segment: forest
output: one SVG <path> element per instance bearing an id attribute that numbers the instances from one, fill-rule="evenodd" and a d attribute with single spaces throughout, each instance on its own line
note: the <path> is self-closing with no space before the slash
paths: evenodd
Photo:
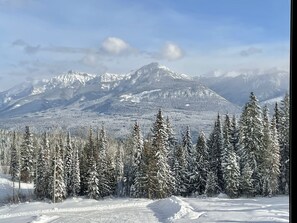
<path id="1" fill-rule="evenodd" d="M 221 193 L 227 194 L 230 198 L 262 196 L 274 196 L 280 194 L 289 194 L 290 142 L 290 100 L 287 93 L 280 103 L 275 103 L 274 111 L 270 114 L 267 106 L 261 107 L 255 95 L 251 93 L 248 101 L 243 108 L 239 118 L 234 115 L 224 114 L 218 114 L 215 118 L 211 133 L 207 137 L 204 132 L 200 131 L 194 145 L 190 127 L 186 127 L 181 136 L 177 136 L 169 117 L 165 117 L 162 110 L 158 110 L 150 132 L 144 136 L 141 129 L 141 124 L 136 121 L 129 136 L 119 139 L 113 138 L 111 133 L 106 132 L 104 123 L 96 128 L 89 127 L 87 132 L 83 134 L 72 134 L 66 131 L 46 131 L 42 133 L 33 133 L 30 126 L 25 126 L 23 132 L 0 130 L 0 163 L 2 173 L 10 173 L 12 181 L 16 184 L 12 200 L 17 203 L 20 199 L 17 186 L 21 182 L 34 183 L 34 199 L 39 200 L 49 199 L 53 202 L 60 202 L 69 197 L 82 196 L 95 199 L 99 199 L 107 196 L 145 198 L 154 199 L 165 198 L 172 195 L 188 197 L 203 196 L 211 197 Z"/>

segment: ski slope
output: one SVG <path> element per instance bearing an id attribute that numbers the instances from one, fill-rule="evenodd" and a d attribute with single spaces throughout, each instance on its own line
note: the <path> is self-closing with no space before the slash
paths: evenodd
<path id="1" fill-rule="evenodd" d="M 0 223 L 21 223 L 25 222 L 40 223 L 45 223 L 49 222 L 56 223 L 75 223 L 106 222 L 117 223 L 122 222 L 137 223 L 135 222 L 148 223 L 162 222 L 166 223 L 175 222 L 179 223 L 198 222 L 252 222 L 256 223 L 279 222 L 289 222 L 289 200 L 288 196 L 280 196 L 269 198 L 258 197 L 254 198 L 246 198 L 230 199 L 222 195 L 212 198 L 185 198 L 173 196 L 165 199 L 157 200 L 142 199 L 122 198 L 107 198 L 100 200 L 87 199 L 82 197 L 70 198 L 61 203 L 39 202 L 38 201 L 15 204 L 5 204 L 0 207 Z M 11 190 L 10 180 L 0 175 L 0 199 L 7 198 L 7 190 Z M 31 193 L 29 185 L 23 192 Z"/>

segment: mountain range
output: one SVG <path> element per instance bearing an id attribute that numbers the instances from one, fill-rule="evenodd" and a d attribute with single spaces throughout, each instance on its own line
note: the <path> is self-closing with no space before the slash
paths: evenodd
<path id="1" fill-rule="evenodd" d="M 257 96 L 258 90 L 261 99 L 266 100 L 281 96 L 285 92 L 287 77 L 285 73 L 279 73 L 271 75 L 247 75 L 241 74 L 235 77 L 225 76 L 216 77 L 211 75 L 203 77 L 192 77 L 172 71 L 168 68 L 157 63 L 152 63 L 125 74 L 116 74 L 106 73 L 97 75 L 80 72 L 70 71 L 49 79 L 32 82 L 27 82 L 0 93 L 0 127 L 8 127 L 26 124 L 41 126 L 62 124 L 66 128 L 73 128 L 79 125 L 96 125 L 100 122 L 109 122 L 113 131 L 122 132 L 132 121 L 141 119 L 144 125 L 153 119 L 155 114 L 159 108 L 163 109 L 173 120 L 178 125 L 194 125 L 193 129 L 197 131 L 205 128 L 209 129 L 217 113 L 224 114 L 240 114 L 241 106 L 247 101 L 250 91 L 254 89 Z"/>

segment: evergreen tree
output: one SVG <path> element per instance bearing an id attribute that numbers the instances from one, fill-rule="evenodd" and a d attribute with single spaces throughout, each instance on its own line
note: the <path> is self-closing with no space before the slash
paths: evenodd
<path id="1" fill-rule="evenodd" d="M 76 196 L 79 194 L 80 190 L 80 171 L 79 166 L 80 168 L 79 153 L 78 148 L 74 149 L 73 148 L 73 153 L 72 158 L 73 156 L 71 172 L 71 178 L 70 176 L 71 181 L 69 182 L 71 182 L 70 186 L 71 190 L 70 196 Z"/>
<path id="2" fill-rule="evenodd" d="M 240 137 L 239 129 L 237 123 L 237 121 L 235 115 L 233 115 L 230 128 L 230 138 L 229 140 L 232 146 L 234 151 L 236 154 L 238 158 L 238 162 L 241 169 L 240 152 L 240 145 L 239 141 Z"/>
<path id="3" fill-rule="evenodd" d="M 268 183 L 267 187 L 268 191 L 267 192 L 269 196 L 270 196 L 277 193 L 278 191 L 278 182 L 280 174 L 280 148 L 278 140 L 278 134 L 276 126 L 276 121 L 274 117 L 271 122 L 270 129 L 271 127 L 271 146 L 268 155 L 269 159 L 268 160 L 268 171 L 269 169 L 268 175 L 269 177 L 267 181 Z"/>
<path id="4" fill-rule="evenodd" d="M 16 141 L 16 134 L 14 130 L 12 138 L 11 151 L 10 171 L 12 181 L 16 181 L 19 177 L 20 171 L 20 160 L 17 148 Z"/>
<path id="5" fill-rule="evenodd" d="M 168 162 L 170 166 L 171 170 L 173 170 L 174 164 L 174 159 L 175 161 L 174 155 L 177 144 L 177 141 L 174 130 L 168 116 L 167 116 L 165 124 L 166 128 L 166 132 L 168 137 Z"/>
<path id="6" fill-rule="evenodd" d="M 221 161 L 223 146 L 223 139 L 222 128 L 220 119 L 220 115 L 218 113 L 217 119 L 215 122 L 213 130 L 210 134 L 207 144 L 209 149 L 209 166 L 210 170 L 215 176 L 214 180 L 217 180 L 215 189 L 217 189 L 216 193 L 217 193 L 223 189 L 223 175 L 221 165 Z"/>
<path id="7" fill-rule="evenodd" d="M 116 194 L 119 198 L 120 197 L 124 195 L 124 163 L 123 158 L 124 154 L 122 145 L 120 144 L 122 143 L 118 143 L 115 159 L 115 168 L 116 186 Z"/>
<path id="8" fill-rule="evenodd" d="M 50 185 L 51 190 L 50 191 L 50 195 L 52 198 L 54 203 L 63 201 L 66 197 L 66 187 L 64 181 L 64 169 L 63 160 L 61 155 L 63 152 L 61 151 L 62 149 L 59 144 L 56 144 L 55 149 L 54 156 L 52 160 L 52 171 Z"/>
<path id="9" fill-rule="evenodd" d="M 48 185 L 45 183 L 48 183 L 48 172 L 47 167 L 48 169 L 48 162 L 47 164 L 48 158 L 44 157 L 46 156 L 46 151 L 44 150 L 48 149 L 42 144 L 39 151 L 37 161 L 36 170 L 36 174 L 34 188 L 34 192 L 37 198 L 42 199 L 48 196 Z"/>
<path id="10" fill-rule="evenodd" d="M 195 190 L 194 185 L 195 181 L 194 183 L 195 174 L 194 173 L 196 169 L 197 171 L 196 158 L 196 153 L 193 147 L 193 145 L 189 126 L 188 125 L 182 139 L 182 145 L 184 149 L 185 153 L 186 163 L 186 173 L 184 177 L 183 181 L 186 187 L 186 195 L 191 195 L 194 191 Z"/>
<path id="11" fill-rule="evenodd" d="M 13 183 L 13 201 L 16 201 L 15 185 L 15 181 L 19 179 L 20 173 L 20 159 L 17 148 L 16 141 L 16 134 L 14 130 L 12 138 L 11 151 L 10 168 L 11 179 Z"/>
<path id="12" fill-rule="evenodd" d="M 172 173 L 169 166 L 167 157 L 168 155 L 168 136 L 166 132 L 166 129 L 161 109 L 160 109 L 157 115 L 156 120 L 153 126 L 152 131 L 152 153 L 150 159 L 149 165 L 150 165 L 149 171 L 150 171 L 151 188 L 149 188 L 149 195 L 148 193 L 149 198 L 164 198 L 169 196 L 173 193 L 174 183 Z"/>
<path id="13" fill-rule="evenodd" d="M 108 172 L 110 169 L 109 164 L 111 163 L 108 163 L 106 151 L 107 151 L 107 139 L 105 129 L 103 125 L 102 126 L 100 131 L 97 135 L 96 150 L 98 153 L 97 167 L 99 184 L 99 192 L 103 198 L 103 196 L 107 196 L 110 194 L 111 190 L 111 182 L 108 181 Z"/>
<path id="14" fill-rule="evenodd" d="M 173 174 L 175 181 L 174 194 L 178 196 L 182 195 L 185 196 L 186 196 L 187 192 L 186 183 L 185 185 L 186 168 L 186 160 L 184 147 L 181 145 L 177 145 L 175 153 L 175 160 L 174 165 Z"/>
<path id="15" fill-rule="evenodd" d="M 200 195 L 204 193 L 206 188 L 207 174 L 209 169 L 208 156 L 208 148 L 206 143 L 206 139 L 205 135 L 203 131 L 201 131 L 198 137 L 197 143 L 196 146 L 196 165 L 194 166 L 198 167 L 195 170 L 195 185 L 194 183 L 195 192 L 199 194 Z"/>
<path id="16" fill-rule="evenodd" d="M 67 194 L 72 194 L 71 175 L 72 170 L 73 154 L 73 149 L 71 143 L 70 134 L 68 131 L 67 137 L 65 149 L 65 153 L 64 162 L 65 163 L 64 167 L 65 171 L 64 172 L 65 176 L 64 176 L 66 188 Z"/>
<path id="17" fill-rule="evenodd" d="M 281 102 L 280 109 L 279 131 L 280 158 L 280 164 L 281 162 L 280 170 L 279 189 L 282 194 L 289 194 L 290 176 L 290 101 L 289 94 L 286 94 L 284 98 Z"/>
<path id="18" fill-rule="evenodd" d="M 253 180 L 252 178 L 253 172 L 249 165 L 248 161 L 243 168 L 240 180 L 240 188 L 241 194 L 242 194 L 248 197 L 254 196 L 255 192 Z"/>
<path id="19" fill-rule="evenodd" d="M 262 184 L 261 169 L 263 169 L 263 125 L 262 112 L 260 107 L 258 103 L 258 100 L 252 91 L 250 95 L 250 100 L 245 106 L 243 112 L 241 116 L 240 125 L 240 136 L 241 152 L 240 150 L 243 166 L 244 166 L 248 163 L 252 171 L 252 177 L 254 189 L 257 194 L 261 194 L 263 186 Z"/>
<path id="20" fill-rule="evenodd" d="M 230 142 L 231 136 L 231 123 L 230 119 L 228 115 L 226 115 L 225 118 L 223 129 L 223 137 L 224 141 L 223 142 L 222 163 L 222 168 L 224 179 L 224 186 L 223 190 L 226 194 L 232 198 L 237 197 L 239 194 L 240 169 L 239 167 L 238 160 L 237 156 L 234 150 L 233 146 Z"/>
<path id="21" fill-rule="evenodd" d="M 32 182 L 33 178 L 34 171 L 33 166 L 33 154 L 34 150 L 33 141 L 33 137 L 30 131 L 29 125 L 25 127 L 25 132 L 23 137 L 23 141 L 21 145 L 21 170 L 20 175 L 21 181 L 26 182 Z"/>
<path id="22" fill-rule="evenodd" d="M 206 183 L 205 194 L 210 197 L 216 194 L 217 194 L 218 188 L 217 181 L 216 177 L 217 178 L 216 174 L 215 174 L 211 171 L 209 171 L 207 175 L 207 179 Z"/>
<path id="23" fill-rule="evenodd" d="M 133 192 L 131 195 L 135 197 L 139 197 L 141 193 L 142 195 L 145 182 L 144 180 L 145 178 L 145 166 L 143 154 L 144 146 L 143 142 L 143 138 L 140 127 L 139 126 L 137 122 L 135 122 L 132 135 L 132 149 L 133 153 L 132 172 L 131 170 L 133 183 L 132 185 L 133 187 Z"/>

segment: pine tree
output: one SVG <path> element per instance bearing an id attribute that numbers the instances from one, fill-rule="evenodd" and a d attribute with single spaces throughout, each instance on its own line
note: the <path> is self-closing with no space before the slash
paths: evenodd
<path id="1" fill-rule="evenodd" d="M 102 197 L 107 196 L 110 194 L 111 190 L 111 182 L 108 181 L 108 172 L 111 167 L 107 166 L 109 165 L 106 152 L 107 150 L 107 139 L 105 129 L 103 124 L 99 133 L 97 133 L 96 148 L 96 150 L 98 153 L 97 167 L 99 184 L 99 192 Z"/>
<path id="2" fill-rule="evenodd" d="M 34 150 L 33 141 L 33 137 L 28 126 L 25 127 L 25 132 L 23 137 L 23 141 L 21 145 L 21 168 L 20 177 L 21 181 L 26 182 L 32 182 L 33 178 L 34 171 L 33 166 L 34 162 L 33 161 L 33 154 Z"/>
<path id="3" fill-rule="evenodd" d="M 145 182 L 145 166 L 143 154 L 144 147 L 143 138 L 140 127 L 136 121 L 135 123 L 132 135 L 132 150 L 134 155 L 133 156 L 132 171 L 131 171 L 133 183 L 132 185 L 133 189 L 133 194 L 130 194 L 135 197 L 140 197 L 142 193 L 143 195 L 143 190 Z"/>
<path id="4" fill-rule="evenodd" d="M 237 197 L 239 194 L 240 169 L 239 167 L 238 160 L 237 156 L 234 150 L 233 146 L 230 142 L 231 136 L 231 123 L 230 119 L 228 115 L 226 115 L 225 118 L 223 129 L 223 137 L 224 141 L 223 141 L 222 164 L 222 170 L 224 178 L 224 186 L 223 190 L 226 194 L 232 198 Z"/>
<path id="5" fill-rule="evenodd" d="M 201 131 L 198 137 L 198 138 L 196 146 L 196 164 L 197 168 L 195 170 L 195 185 L 194 183 L 195 192 L 201 195 L 205 192 L 206 187 L 207 175 L 209 169 L 208 156 L 208 148 L 206 143 L 206 139 L 205 135 L 203 131 Z"/>
<path id="6" fill-rule="evenodd" d="M 71 196 L 76 196 L 79 194 L 80 190 L 80 171 L 79 166 L 80 168 L 79 153 L 78 148 L 74 149 L 73 148 L 73 153 L 72 158 L 73 156 L 71 172 L 71 178 L 70 176 L 71 181 L 70 188 L 72 188 L 70 195 Z"/>
<path id="7" fill-rule="evenodd" d="M 152 151 L 149 164 L 150 165 L 149 172 L 152 188 L 149 188 L 149 195 L 148 193 L 149 198 L 164 198 L 169 196 L 172 194 L 174 186 L 174 182 L 173 178 L 172 173 L 169 166 L 167 157 L 168 155 L 168 136 L 166 132 L 166 129 L 161 109 L 160 109 L 157 115 L 156 120 L 153 126 L 152 131 Z"/>
<path id="8" fill-rule="evenodd" d="M 244 166 L 248 163 L 252 171 L 252 175 L 253 185 L 256 193 L 260 194 L 263 187 L 262 182 L 261 171 L 263 163 L 263 125 L 262 112 L 260 107 L 258 103 L 258 100 L 252 91 L 250 95 L 250 100 L 245 106 L 243 112 L 241 116 L 240 125 L 240 136 L 241 152 L 240 150 L 243 166 Z"/>
<path id="9" fill-rule="evenodd" d="M 284 98 L 281 102 L 280 108 L 279 133 L 280 156 L 280 160 L 281 165 L 280 170 L 279 189 L 282 194 L 289 194 L 290 176 L 290 99 L 289 94 L 286 94 Z"/>
<path id="10" fill-rule="evenodd" d="M 16 134 L 14 130 L 12 138 L 11 151 L 10 168 L 11 179 L 13 183 L 13 201 L 16 202 L 16 198 L 15 187 L 15 181 L 19 179 L 20 173 L 20 159 L 17 148 L 16 141 Z"/>
<path id="11" fill-rule="evenodd" d="M 124 154 L 123 148 L 121 144 L 122 143 L 118 143 L 117 148 L 115 159 L 115 168 L 116 186 L 116 194 L 119 198 L 120 197 L 124 195 L 124 163 L 123 158 Z"/>
<path id="12" fill-rule="evenodd" d="M 240 150 L 240 142 L 239 144 L 240 136 L 239 129 L 237 123 L 237 121 L 235 115 L 233 115 L 230 128 L 230 138 L 229 140 L 232 146 L 234 151 L 236 154 L 238 158 L 238 160 L 237 161 L 240 166 L 240 171 L 242 167 L 242 165 L 241 167 Z"/>
<path id="13" fill-rule="evenodd" d="M 174 165 L 173 174 L 175 181 L 174 194 L 178 196 L 182 195 L 185 196 L 186 196 L 187 192 L 186 183 L 185 185 L 186 168 L 186 160 L 184 147 L 181 145 L 177 145 L 175 153 L 175 160 Z"/>
<path id="14" fill-rule="evenodd" d="M 269 157 L 268 162 L 269 177 L 267 181 L 268 183 L 267 187 L 268 189 L 268 195 L 271 196 L 279 191 L 278 190 L 278 182 L 280 174 L 280 148 L 278 140 L 278 134 L 276 126 L 276 121 L 274 117 L 271 122 L 270 129 L 271 127 L 271 145 L 268 156 Z"/>
<path id="15" fill-rule="evenodd" d="M 210 197 L 216 194 L 217 194 L 218 188 L 217 181 L 216 177 L 217 178 L 216 174 L 214 174 L 211 170 L 209 173 L 208 171 L 207 179 L 206 183 L 205 194 Z"/>
<path id="16" fill-rule="evenodd" d="M 50 185 L 50 194 L 52 198 L 54 203 L 63 201 L 66 197 L 66 187 L 64 181 L 64 169 L 63 160 L 61 155 L 63 152 L 61 151 L 62 149 L 59 144 L 56 144 L 55 149 L 54 156 L 52 160 L 52 171 Z"/>
<path id="17" fill-rule="evenodd" d="M 194 187 L 195 174 L 194 173 L 197 168 L 196 161 L 196 151 L 194 150 L 189 126 L 188 125 L 182 139 L 182 145 L 184 149 L 185 153 L 186 163 L 186 173 L 183 180 L 185 184 L 187 192 L 186 193 L 187 196 L 191 195 L 194 191 L 195 190 Z"/>
<path id="18" fill-rule="evenodd" d="M 20 172 L 20 161 L 18 152 L 16 142 L 16 134 L 14 130 L 12 138 L 11 151 L 10 171 L 12 181 L 16 181 L 18 179 Z"/>
<path id="19" fill-rule="evenodd" d="M 220 119 L 220 115 L 218 113 L 217 119 L 215 122 L 213 130 L 210 134 L 207 144 L 209 149 L 209 166 L 210 170 L 215 176 L 214 180 L 217 180 L 215 189 L 217 189 L 216 193 L 217 193 L 223 189 L 223 175 L 221 165 L 221 161 L 223 146 L 223 139 L 221 123 Z"/>
<path id="20" fill-rule="evenodd" d="M 177 144 L 177 141 L 174 130 L 168 116 L 167 117 L 165 122 L 167 137 L 168 135 L 168 160 L 171 170 L 173 170 L 174 164 L 174 155 Z"/>
<path id="21" fill-rule="evenodd" d="M 44 150 L 48 149 L 44 146 L 44 143 L 43 143 L 40 148 L 38 155 L 36 168 L 36 172 L 34 188 L 34 192 L 37 198 L 42 199 L 43 199 L 48 196 L 48 184 L 47 186 L 48 180 L 48 169 L 47 171 L 48 165 L 48 158 L 44 157 L 46 156 L 46 151 Z M 46 134 L 45 132 L 45 136 L 46 138 Z"/>
<path id="22" fill-rule="evenodd" d="M 67 194 L 72 194 L 71 179 L 72 166 L 73 156 L 72 158 L 73 153 L 73 149 L 71 143 L 70 134 L 68 131 L 67 137 L 65 149 L 65 153 L 64 162 L 65 163 L 64 168 L 65 171 L 64 172 L 65 176 L 64 176 L 66 188 Z"/>
<path id="23" fill-rule="evenodd" d="M 242 194 L 248 197 L 251 197 L 255 195 L 255 191 L 254 187 L 253 178 L 252 180 L 253 171 L 250 167 L 248 161 L 243 168 L 240 180 L 240 188 L 241 194 Z"/>

